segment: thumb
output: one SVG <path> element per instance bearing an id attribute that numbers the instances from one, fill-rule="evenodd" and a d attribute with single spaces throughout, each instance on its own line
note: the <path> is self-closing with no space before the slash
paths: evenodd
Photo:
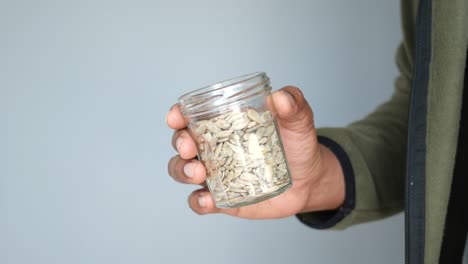
<path id="1" fill-rule="evenodd" d="M 291 132 L 302 133 L 309 133 L 314 130 L 313 112 L 299 88 L 290 86 L 287 86 L 277 91 L 272 94 L 272 99 L 277 115 L 277 122 L 281 128 Z"/>
<path id="2" fill-rule="evenodd" d="M 314 127 L 313 114 L 312 110 L 300 90 L 295 87 L 288 86 L 277 91 L 272 94 L 272 102 L 276 110 L 276 118 L 279 128 L 284 148 L 288 161 L 290 170 L 294 180 L 307 179 L 315 169 L 317 165 L 320 152 L 316 132 Z"/>

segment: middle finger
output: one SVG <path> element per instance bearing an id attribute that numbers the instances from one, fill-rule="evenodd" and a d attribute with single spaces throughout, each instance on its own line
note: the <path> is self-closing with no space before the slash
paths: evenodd
<path id="1" fill-rule="evenodd" d="M 206 179 L 206 169 L 200 161 L 194 159 L 190 160 L 186 160 L 177 155 L 170 159 L 168 166 L 168 171 L 170 176 L 175 180 L 182 183 L 199 184 L 203 183 Z"/>

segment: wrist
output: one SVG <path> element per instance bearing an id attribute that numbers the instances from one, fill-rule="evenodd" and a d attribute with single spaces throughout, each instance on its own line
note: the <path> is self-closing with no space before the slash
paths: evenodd
<path id="1" fill-rule="evenodd" d="M 316 175 L 311 175 L 311 178 L 318 179 L 310 182 L 307 200 L 304 207 L 301 211 L 301 213 L 308 212 L 328 210 L 333 210 L 339 208 L 344 203 L 345 197 L 345 185 L 344 174 L 339 161 L 333 152 L 322 144 L 319 144 L 319 154 L 320 156 L 318 170 L 315 171 Z"/>

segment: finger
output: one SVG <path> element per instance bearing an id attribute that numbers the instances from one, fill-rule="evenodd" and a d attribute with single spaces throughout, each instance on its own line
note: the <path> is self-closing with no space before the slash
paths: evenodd
<path id="1" fill-rule="evenodd" d="M 181 111 L 180 112 L 180 108 L 179 104 L 174 104 L 166 115 L 166 122 L 169 127 L 173 129 L 181 129 L 186 127 L 187 125 L 186 121 Z"/>
<path id="2" fill-rule="evenodd" d="M 203 184 L 206 179 L 206 171 L 203 165 L 200 161 L 196 160 L 187 160 L 183 159 L 179 156 L 175 156 L 171 158 L 168 164 L 168 172 L 171 177 L 177 182 L 193 184 Z"/>
<path id="3" fill-rule="evenodd" d="M 180 156 L 184 159 L 193 159 L 197 154 L 197 149 L 196 145 L 194 141 L 186 129 L 182 129 L 175 132 L 174 133 L 172 139 L 172 145 L 176 151 L 178 151 Z"/>
<path id="4" fill-rule="evenodd" d="M 312 110 L 303 95 L 301 91 L 295 87 L 289 86 L 281 89 L 273 93 L 272 97 L 277 113 L 277 118 L 279 125 L 289 130 L 297 132 L 305 132 L 309 131 L 314 128 L 313 118 L 313 114 Z"/>
<path id="5" fill-rule="evenodd" d="M 188 200 L 190 208 L 196 213 L 201 215 L 217 213 L 222 213 L 234 216 L 237 216 L 239 210 L 238 208 L 226 209 L 221 209 L 216 207 L 214 200 L 212 196 L 208 190 L 205 188 L 193 192 L 189 197 Z"/>

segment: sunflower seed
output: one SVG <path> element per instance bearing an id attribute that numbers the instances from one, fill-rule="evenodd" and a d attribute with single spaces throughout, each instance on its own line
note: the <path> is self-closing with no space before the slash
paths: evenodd
<path id="1" fill-rule="evenodd" d="M 280 144 L 278 144 L 278 136 L 272 116 L 269 111 L 258 112 L 253 107 L 242 111 L 238 110 L 209 119 L 193 122 L 193 130 L 197 138 L 198 156 L 205 165 L 207 173 L 207 182 L 213 194 L 217 205 L 227 207 L 233 207 L 258 201 L 270 196 L 274 193 L 278 193 L 291 183 L 287 167 Z"/>

